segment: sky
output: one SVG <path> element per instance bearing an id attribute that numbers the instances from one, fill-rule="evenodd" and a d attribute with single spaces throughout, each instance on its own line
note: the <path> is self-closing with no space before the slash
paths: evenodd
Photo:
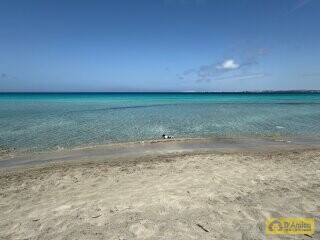
<path id="1" fill-rule="evenodd" d="M 311 89 L 320 89 L 320 0 L 103 0 L 0 0 L 0 92 L 96 92 L 131 91 L 135 92 L 148 91 L 245 91 Z"/>

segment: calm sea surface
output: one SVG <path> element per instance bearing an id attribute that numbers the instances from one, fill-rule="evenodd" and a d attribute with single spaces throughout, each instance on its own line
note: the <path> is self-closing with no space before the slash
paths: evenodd
<path id="1" fill-rule="evenodd" d="M 68 94 L 34 94 L 0 94 L 0 146 L 12 148 L 23 151 L 37 151 L 109 143 L 153 139 L 158 139 L 164 133 L 177 137 L 258 136 L 278 135 L 285 136 L 320 136 L 320 94 L 313 93 L 303 94 L 204 94 L 194 93 L 173 93 L 169 94 L 139 93 L 99 94 L 94 93 Z"/>

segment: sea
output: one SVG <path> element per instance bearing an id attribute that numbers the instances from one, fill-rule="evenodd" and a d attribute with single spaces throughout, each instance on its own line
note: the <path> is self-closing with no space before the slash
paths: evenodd
<path id="1" fill-rule="evenodd" d="M 180 138 L 252 137 L 278 136 L 291 137 L 320 137 L 320 93 L 315 93 L 0 93 L 0 147 L 25 152 L 32 152 L 54 150 L 112 143 L 121 143 L 159 139 L 165 134 Z"/>

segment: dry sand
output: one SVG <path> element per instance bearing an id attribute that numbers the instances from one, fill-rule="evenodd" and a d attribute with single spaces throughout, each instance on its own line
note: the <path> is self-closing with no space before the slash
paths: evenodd
<path id="1" fill-rule="evenodd" d="M 315 217 L 316 231 L 320 229 L 320 150 L 293 150 L 265 153 L 250 152 L 244 153 L 208 153 L 168 154 L 164 156 L 151 155 L 125 161 L 96 161 L 76 163 L 61 163 L 41 165 L 16 169 L 4 169 L 0 171 L 0 239 L 7 239 L 293 239 L 295 236 L 265 236 L 265 217 Z M 299 235 L 294 239 L 312 239 L 307 236 Z M 320 232 L 312 236 L 319 240 Z"/>

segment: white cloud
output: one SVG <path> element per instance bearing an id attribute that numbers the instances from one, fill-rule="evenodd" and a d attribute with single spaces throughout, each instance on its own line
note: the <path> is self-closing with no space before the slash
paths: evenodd
<path id="1" fill-rule="evenodd" d="M 221 69 L 228 70 L 236 69 L 240 67 L 240 64 L 236 63 L 233 59 L 230 59 L 226 60 L 222 63 L 216 66 L 217 69 Z"/>

